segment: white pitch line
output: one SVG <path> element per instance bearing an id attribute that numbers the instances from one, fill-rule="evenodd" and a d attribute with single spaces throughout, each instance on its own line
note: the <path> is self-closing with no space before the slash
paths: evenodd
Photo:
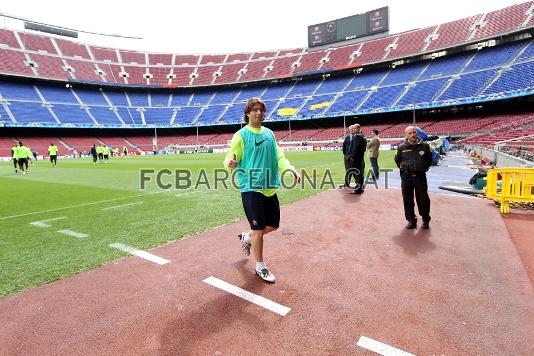
<path id="1" fill-rule="evenodd" d="M 372 351 L 384 356 L 414 356 L 413 354 L 409 353 L 388 345 L 364 336 L 361 336 L 357 343 L 357 345 L 361 347 Z"/>
<path id="2" fill-rule="evenodd" d="M 77 232 L 70 230 L 66 229 L 64 230 L 58 230 L 58 232 L 66 235 L 78 238 L 84 238 L 89 236 L 89 235 L 82 233 Z"/>
<path id="3" fill-rule="evenodd" d="M 114 206 L 109 207 L 101 209 L 103 211 L 112 209 L 116 209 L 128 206 L 136 205 L 141 204 L 144 202 L 140 201 L 138 202 L 137 202 L 126 204 Z"/>
<path id="4" fill-rule="evenodd" d="M 98 201 L 69 206 L 58 208 L 46 210 L 27 213 L 8 216 L 4 217 L 0 217 L 0 220 L 4 220 L 14 218 L 38 214 L 46 213 L 63 210 L 68 209 L 81 207 L 98 204 L 115 201 L 145 196 L 163 193 L 167 191 L 158 191 L 156 192 L 143 194 L 132 196 L 123 197 L 105 200 Z"/>
<path id="5" fill-rule="evenodd" d="M 59 217 L 45 220 L 31 222 L 30 225 L 31 225 L 44 228 L 51 227 L 51 225 L 46 223 L 46 222 L 58 220 L 66 218 L 64 215 L 63 217 Z"/>
<path id="6" fill-rule="evenodd" d="M 202 281 L 206 283 L 223 290 L 229 293 L 246 300 L 252 303 L 267 309 L 282 316 L 284 316 L 292 309 L 255 294 L 254 294 L 217 278 L 210 276 Z"/>
<path id="7" fill-rule="evenodd" d="M 187 195 L 194 194 L 202 192 L 202 190 L 198 190 L 189 192 L 185 193 L 177 194 L 174 196 L 183 196 Z"/>
<path id="8" fill-rule="evenodd" d="M 113 243 L 109 245 L 109 246 L 120 250 L 127 253 L 138 256 L 139 257 L 150 261 L 160 265 L 163 265 L 170 262 L 169 260 L 163 258 L 150 253 L 149 252 L 137 249 L 130 246 L 125 245 L 121 243 Z"/>

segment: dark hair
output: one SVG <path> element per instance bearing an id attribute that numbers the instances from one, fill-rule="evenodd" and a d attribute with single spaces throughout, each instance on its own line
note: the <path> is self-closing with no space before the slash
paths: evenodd
<path id="1" fill-rule="evenodd" d="M 373 133 L 377 135 L 379 134 L 379 131 L 376 129 L 375 130 L 374 128 Z"/>
<path id="2" fill-rule="evenodd" d="M 252 109 L 255 104 L 259 103 L 262 107 L 263 112 L 266 112 L 266 106 L 262 99 L 261 98 L 253 97 L 248 100 L 245 106 L 244 113 L 244 120 L 248 125 L 249 120 L 247 115 Z"/>

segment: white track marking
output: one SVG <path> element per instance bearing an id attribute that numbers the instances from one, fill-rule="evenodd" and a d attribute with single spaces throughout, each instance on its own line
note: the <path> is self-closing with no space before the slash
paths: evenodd
<path id="1" fill-rule="evenodd" d="M 58 220 L 66 218 L 65 216 L 61 217 L 44 220 L 31 222 L 30 225 L 31 225 L 44 228 L 51 227 L 51 225 L 46 223 L 46 222 Z"/>
<path id="2" fill-rule="evenodd" d="M 144 203 L 141 201 L 139 202 L 137 202 L 126 204 L 115 206 L 113 206 L 101 209 L 103 211 L 112 209 L 116 209 L 129 206 L 141 204 Z"/>
<path id="3" fill-rule="evenodd" d="M 463 198 L 472 199 L 479 199 L 473 196 L 459 195 L 447 193 L 436 193 L 438 194 L 447 196 Z"/>
<path id="4" fill-rule="evenodd" d="M 229 293 L 246 300 L 252 303 L 267 309 L 282 316 L 284 316 L 292 309 L 285 306 L 279 304 L 263 297 L 252 293 L 226 282 L 211 276 L 202 281 L 206 283 L 223 290 Z"/>
<path id="5" fill-rule="evenodd" d="M 396 348 L 364 336 L 361 336 L 357 343 L 357 345 L 361 347 L 372 351 L 385 356 L 414 356 L 414 355 Z"/>
<path id="6" fill-rule="evenodd" d="M 199 193 L 204 191 L 202 190 L 197 190 L 195 191 L 188 192 L 186 193 L 177 194 L 174 196 L 183 196 L 193 194 Z"/>
<path id="7" fill-rule="evenodd" d="M 156 192 L 143 194 L 132 196 L 123 197 L 105 200 L 74 205 L 65 207 L 46 210 L 27 213 L 3 217 L 0 217 L 0 221 L 3 220 L 20 217 L 44 213 L 46 213 L 68 209 L 81 207 L 109 202 L 127 199 L 145 196 L 163 193 L 167 191 L 158 191 Z"/>
<path id="8" fill-rule="evenodd" d="M 58 232 L 63 234 L 77 238 L 84 238 L 89 236 L 89 235 L 82 233 L 81 233 L 66 229 L 62 230 L 58 230 Z"/>
<path id="9" fill-rule="evenodd" d="M 161 265 L 171 262 L 168 260 L 150 253 L 149 252 L 137 249 L 130 246 L 125 245 L 121 243 L 113 243 L 109 245 L 109 246 L 120 250 L 127 253 L 138 256 L 139 257 L 148 260 L 157 264 Z"/>

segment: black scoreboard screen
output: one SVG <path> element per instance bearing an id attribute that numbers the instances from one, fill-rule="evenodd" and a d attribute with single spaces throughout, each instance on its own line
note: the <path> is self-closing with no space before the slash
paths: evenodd
<path id="1" fill-rule="evenodd" d="M 370 11 L 366 13 L 351 16 L 319 24 L 308 26 L 308 47 L 320 46 L 367 36 L 389 31 L 389 7 L 383 7 L 378 9 Z"/>

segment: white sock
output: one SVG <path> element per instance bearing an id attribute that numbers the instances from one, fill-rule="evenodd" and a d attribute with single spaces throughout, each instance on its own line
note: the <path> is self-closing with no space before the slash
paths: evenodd
<path id="1" fill-rule="evenodd" d="M 244 233 L 243 236 L 244 243 L 245 242 L 250 244 L 251 242 L 251 235 L 250 237 L 249 233 Z"/>
<path id="2" fill-rule="evenodd" d="M 265 263 L 266 262 L 260 261 L 262 262 L 256 262 L 256 269 L 257 271 L 261 271 L 262 269 L 267 267 Z"/>

